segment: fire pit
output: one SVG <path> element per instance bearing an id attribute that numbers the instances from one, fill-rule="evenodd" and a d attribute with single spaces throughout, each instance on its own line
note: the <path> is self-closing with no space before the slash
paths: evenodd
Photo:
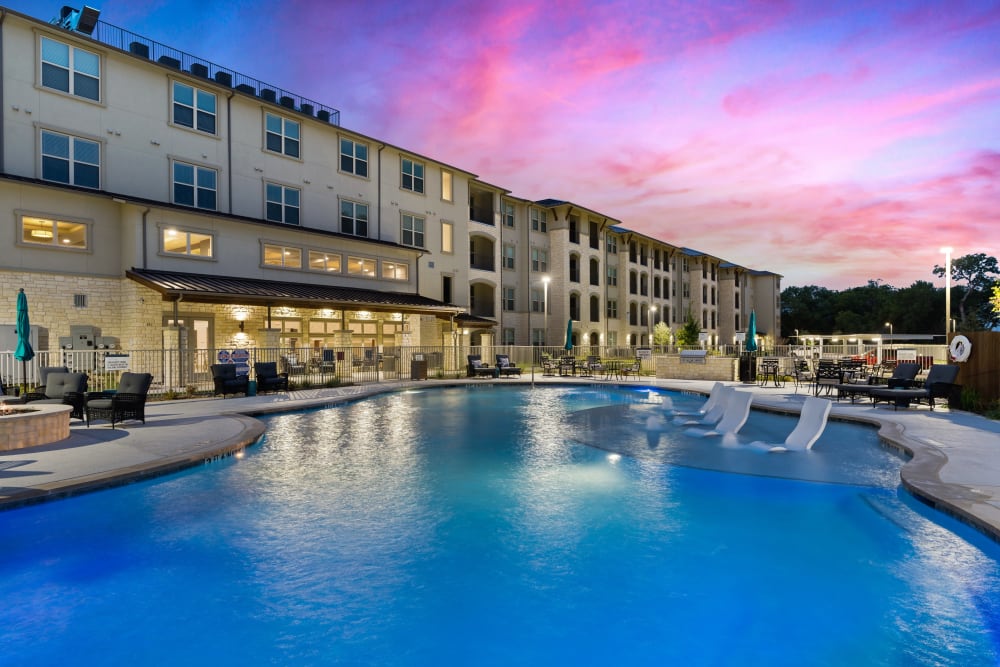
<path id="1" fill-rule="evenodd" d="M 0 452 L 56 442 L 70 436 L 69 424 L 72 406 L 44 404 L 33 406 L 11 405 L 0 405 Z"/>

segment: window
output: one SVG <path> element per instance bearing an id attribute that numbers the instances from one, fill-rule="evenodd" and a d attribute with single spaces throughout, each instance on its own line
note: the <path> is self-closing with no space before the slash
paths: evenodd
<path id="1" fill-rule="evenodd" d="M 686 273 L 687 272 L 689 272 L 689 260 L 687 257 L 683 257 L 685 258 L 682 258 L 682 271 Z"/>
<path id="2" fill-rule="evenodd" d="M 297 269 L 301 269 L 302 252 L 300 248 L 290 247 L 268 244 L 264 244 L 263 250 L 264 254 L 264 258 L 263 262 L 265 266 Z"/>
<path id="3" fill-rule="evenodd" d="M 708 316 L 707 311 L 703 310 L 702 315 L 702 328 L 707 330 L 708 326 Z"/>
<path id="4" fill-rule="evenodd" d="M 653 295 L 656 299 L 661 297 L 661 285 L 659 277 L 653 277 Z"/>
<path id="5" fill-rule="evenodd" d="M 606 249 L 609 254 L 617 254 L 618 248 L 617 237 L 609 233 L 606 237 Z"/>
<path id="6" fill-rule="evenodd" d="M 617 300 L 608 300 L 606 310 L 608 319 L 616 319 L 618 316 Z"/>
<path id="7" fill-rule="evenodd" d="M 98 142 L 44 130 L 41 133 L 41 149 L 42 179 L 89 188 L 100 189 L 100 164 L 101 150 Z"/>
<path id="8" fill-rule="evenodd" d="M 648 278 L 647 274 L 643 273 L 640 277 L 640 295 L 644 296 L 648 296 Z"/>
<path id="9" fill-rule="evenodd" d="M 702 303 L 707 305 L 708 301 L 708 292 L 707 285 L 702 285 Z"/>
<path id="10" fill-rule="evenodd" d="M 453 276 L 442 276 L 442 301 L 445 303 L 451 303 L 452 299 L 452 294 Z"/>
<path id="11" fill-rule="evenodd" d="M 200 167 L 176 161 L 173 165 L 173 177 L 174 203 L 209 210 L 216 210 L 217 171 L 213 169 Z"/>
<path id="12" fill-rule="evenodd" d="M 442 169 L 441 176 L 441 180 L 442 200 L 450 202 L 453 201 L 453 173 Z"/>
<path id="13" fill-rule="evenodd" d="M 628 246 L 629 261 L 633 263 L 637 262 L 638 250 L 638 243 L 633 241 L 634 242 L 629 243 Z"/>
<path id="14" fill-rule="evenodd" d="M 646 266 L 648 265 L 648 259 L 647 250 L 646 246 L 643 244 L 639 246 L 639 260 L 641 265 Z"/>
<path id="15" fill-rule="evenodd" d="M 607 344 L 610 346 L 617 346 L 617 331 L 610 331 L 607 335 Z"/>
<path id="16" fill-rule="evenodd" d="M 412 191 L 418 193 L 424 193 L 424 164 L 406 158 L 402 158 L 402 181 L 401 186 L 403 189 Z"/>
<path id="17" fill-rule="evenodd" d="M 506 201 L 502 203 L 502 216 L 503 226 L 510 228 L 514 228 L 515 224 L 515 220 L 514 205 Z"/>
<path id="18" fill-rule="evenodd" d="M 576 293 L 571 293 L 569 299 L 569 316 L 571 320 L 581 321 L 580 312 L 580 296 Z"/>
<path id="19" fill-rule="evenodd" d="M 279 153 L 294 158 L 300 158 L 300 124 L 295 121 L 268 113 L 265 116 L 265 146 L 268 151 Z"/>
<path id="20" fill-rule="evenodd" d="M 317 251 L 308 251 L 308 266 L 309 270 L 331 273 L 338 273 L 342 271 L 342 258 L 340 254 L 333 254 Z"/>
<path id="21" fill-rule="evenodd" d="M 348 275 L 359 275 L 367 277 L 375 277 L 375 267 L 376 263 L 374 259 L 363 258 L 350 256 L 348 258 Z"/>
<path id="22" fill-rule="evenodd" d="M 531 302 L 531 312 L 539 313 L 544 312 L 544 302 L 545 294 L 543 289 L 532 289 L 530 294 Z"/>
<path id="23" fill-rule="evenodd" d="M 515 311 L 515 288 L 511 287 L 504 287 L 502 291 L 502 296 L 503 310 L 508 311 Z"/>
<path id="24" fill-rule="evenodd" d="M 590 267 L 590 284 L 593 286 L 599 286 L 600 270 L 600 264 L 598 260 L 594 258 L 591 258 L 589 263 Z"/>
<path id="25" fill-rule="evenodd" d="M 503 328 L 501 332 L 501 345 L 515 345 L 515 328 Z"/>
<path id="26" fill-rule="evenodd" d="M 397 280 L 403 281 L 408 280 L 408 265 L 404 263 L 382 260 L 382 279 Z"/>
<path id="27" fill-rule="evenodd" d="M 531 230 L 536 232 L 547 233 L 547 211 L 535 208 L 532 208 L 530 213 L 531 219 Z"/>
<path id="28" fill-rule="evenodd" d="M 654 253 L 654 269 L 661 269 L 661 251 L 658 247 Z"/>
<path id="29" fill-rule="evenodd" d="M 600 302 L 599 297 L 592 295 L 590 298 L 590 322 L 600 322 Z"/>
<path id="30" fill-rule="evenodd" d="M 442 253 L 454 253 L 453 236 L 453 224 L 449 222 L 441 222 L 441 234 L 442 242 L 441 249 Z"/>
<path id="31" fill-rule="evenodd" d="M 540 249 L 534 247 L 531 251 L 532 263 L 532 271 L 539 272 L 543 272 L 547 271 L 547 251 Z"/>
<path id="32" fill-rule="evenodd" d="M 690 284 L 686 282 L 682 284 L 682 299 L 690 299 Z"/>
<path id="33" fill-rule="evenodd" d="M 402 237 L 401 241 L 403 245 L 421 248 L 425 247 L 425 219 L 404 213 L 402 216 Z"/>
<path id="34" fill-rule="evenodd" d="M 217 102 L 215 94 L 175 81 L 173 85 L 173 120 L 174 124 L 198 130 L 212 135 L 216 134 L 216 108 Z"/>
<path id="35" fill-rule="evenodd" d="M 515 247 L 511 245 L 504 245 L 503 250 L 502 266 L 506 269 L 515 269 Z"/>
<path id="36" fill-rule="evenodd" d="M 209 258 L 213 256 L 213 236 L 209 234 L 180 230 L 173 228 L 166 228 L 161 231 L 162 248 L 164 253 Z"/>
<path id="37" fill-rule="evenodd" d="M 570 243 L 579 244 L 580 242 L 579 221 L 575 216 L 571 216 L 569 223 L 569 229 L 568 231 Z"/>
<path id="38" fill-rule="evenodd" d="M 358 143 L 346 138 L 341 138 L 340 143 L 340 169 L 344 172 L 367 178 L 368 174 L 368 148 L 366 144 Z"/>
<path id="39" fill-rule="evenodd" d="M 96 101 L 100 101 L 100 55 L 41 36 L 41 86 Z"/>
<path id="40" fill-rule="evenodd" d="M 600 234 L 599 231 L 599 224 L 594 221 L 589 221 L 589 246 L 593 249 L 599 249 Z"/>
<path id="41" fill-rule="evenodd" d="M 607 277 L 607 282 L 608 286 L 617 286 L 617 267 L 608 267 Z"/>
<path id="42" fill-rule="evenodd" d="M 88 246 L 88 225 L 84 223 L 54 220 L 24 215 L 20 217 L 20 238 L 22 243 L 26 244 L 82 250 L 86 250 Z"/>
<path id="43" fill-rule="evenodd" d="M 569 256 L 569 281 L 571 282 L 580 283 L 580 256 L 575 254 Z"/>
<path id="44" fill-rule="evenodd" d="M 266 183 L 266 219 L 270 221 L 295 225 L 299 225 L 299 212 L 300 190 L 293 188 L 272 183 Z"/>
<path id="45" fill-rule="evenodd" d="M 346 200 L 341 200 L 341 232 L 347 234 L 364 237 L 368 236 L 368 205 Z"/>
<path id="46" fill-rule="evenodd" d="M 544 329 L 531 329 L 531 345 L 536 347 L 544 345 Z"/>
<path id="47" fill-rule="evenodd" d="M 629 294 L 638 294 L 638 274 L 634 271 L 630 271 L 629 276 Z"/>

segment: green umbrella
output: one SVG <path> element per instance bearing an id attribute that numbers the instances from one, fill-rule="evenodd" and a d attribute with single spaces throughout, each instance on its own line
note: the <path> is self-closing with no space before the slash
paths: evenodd
<path id="1" fill-rule="evenodd" d="M 16 331 L 18 340 L 14 356 L 16 360 L 22 361 L 22 382 L 26 384 L 27 378 L 26 367 L 26 363 L 34 358 L 35 354 L 30 342 L 30 327 L 27 298 L 22 287 L 17 295 L 16 308 Z"/>
<path id="2" fill-rule="evenodd" d="M 755 310 L 752 310 L 749 319 L 746 335 L 745 348 L 747 352 L 755 352 L 759 349 L 756 340 L 757 331 Z"/>
<path id="3" fill-rule="evenodd" d="M 573 347 L 572 336 L 572 319 L 569 319 L 567 325 L 566 336 L 564 348 L 569 351 L 571 351 Z"/>

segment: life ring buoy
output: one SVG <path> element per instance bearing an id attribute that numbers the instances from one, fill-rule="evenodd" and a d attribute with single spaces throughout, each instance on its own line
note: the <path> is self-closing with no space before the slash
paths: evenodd
<path id="1" fill-rule="evenodd" d="M 952 340 L 949 347 L 950 354 L 956 362 L 965 362 L 969 357 L 971 353 L 971 343 L 967 337 L 963 335 L 957 335 Z"/>

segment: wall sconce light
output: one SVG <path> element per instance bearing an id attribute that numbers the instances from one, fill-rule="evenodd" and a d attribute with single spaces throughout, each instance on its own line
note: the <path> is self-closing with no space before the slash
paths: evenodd
<path id="1" fill-rule="evenodd" d="M 239 328 L 240 332 L 244 332 L 245 326 L 245 321 L 243 320 L 239 320 Z"/>

